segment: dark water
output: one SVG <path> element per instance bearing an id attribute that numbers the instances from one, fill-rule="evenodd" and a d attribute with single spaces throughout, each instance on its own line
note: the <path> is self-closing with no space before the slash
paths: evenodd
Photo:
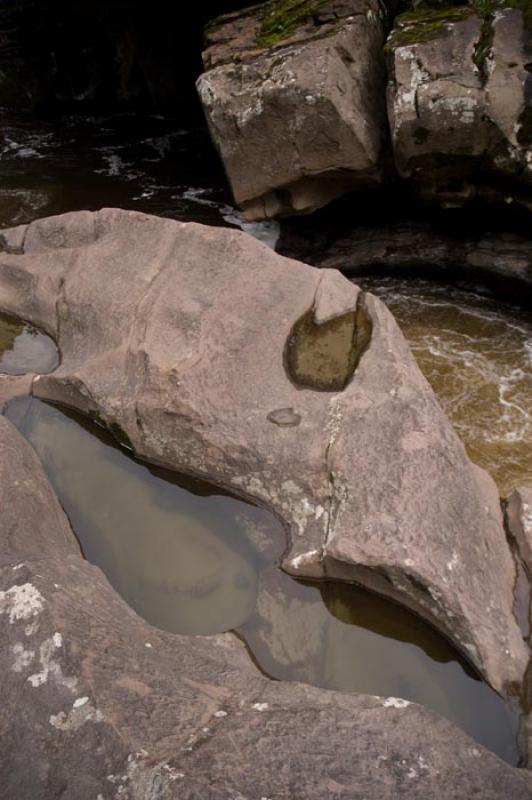
<path id="1" fill-rule="evenodd" d="M 517 763 L 516 739 L 517 715 L 469 669 L 447 642 L 421 620 L 389 602 L 351 585 L 324 582 L 312 585 L 295 581 L 276 567 L 286 540 L 279 522 L 267 512 L 194 481 L 182 479 L 139 462 L 117 447 L 102 430 L 37 400 L 21 399 L 10 404 L 8 414 L 38 453 L 88 559 L 102 568 L 110 581 L 134 609 L 152 624 L 173 632 L 203 634 L 234 630 L 245 640 L 257 664 L 272 678 L 305 682 L 328 688 L 421 702 L 461 726 L 477 740 L 512 763 Z"/>
<path id="2" fill-rule="evenodd" d="M 245 224 L 235 208 L 219 160 L 210 144 L 205 127 L 185 127 L 182 120 L 160 115 L 122 114 L 95 117 L 65 116 L 46 121 L 0 110 L 0 229 L 29 222 L 37 218 L 82 209 L 95 210 L 105 207 L 120 207 L 187 221 L 239 227 L 270 243 L 275 241 L 278 231 L 277 223 Z"/>
<path id="3" fill-rule="evenodd" d="M 43 374 L 51 372 L 57 367 L 59 360 L 57 348 L 52 339 L 32 326 L 8 315 L 0 313 L 0 374 L 22 375 L 28 373 L 38 373 Z"/>

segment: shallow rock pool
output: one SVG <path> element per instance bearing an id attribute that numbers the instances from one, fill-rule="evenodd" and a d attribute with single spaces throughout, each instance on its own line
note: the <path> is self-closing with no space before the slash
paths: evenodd
<path id="1" fill-rule="evenodd" d="M 117 446 L 103 430 L 85 420 L 37 400 L 25 398 L 11 402 L 7 414 L 37 451 L 88 560 L 100 567 L 117 590 L 136 611 L 157 627 L 184 634 L 209 634 L 232 630 L 245 641 L 252 657 L 263 672 L 275 679 L 306 682 L 325 688 L 366 693 L 420 702 L 456 723 L 477 740 L 507 760 L 517 764 L 517 713 L 473 673 L 452 647 L 429 626 L 396 605 L 347 583 L 301 583 L 284 574 L 277 565 L 285 545 L 285 534 L 279 522 L 267 512 L 209 486 L 145 465 Z"/>

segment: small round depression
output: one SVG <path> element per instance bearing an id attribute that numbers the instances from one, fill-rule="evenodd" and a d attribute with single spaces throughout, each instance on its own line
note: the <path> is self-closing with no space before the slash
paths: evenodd
<path id="1" fill-rule="evenodd" d="M 48 336 L 29 324 L 15 317 L 0 312 L 0 374 L 19 375 L 34 373 L 44 374 L 52 372 L 59 365 L 59 353 L 55 342 Z"/>

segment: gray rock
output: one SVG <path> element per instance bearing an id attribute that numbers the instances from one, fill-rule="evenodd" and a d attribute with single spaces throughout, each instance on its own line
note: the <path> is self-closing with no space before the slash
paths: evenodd
<path id="1" fill-rule="evenodd" d="M 268 507 L 289 527 L 290 545 L 282 566 L 292 574 L 310 577 L 327 575 L 365 583 L 420 613 L 454 641 L 498 690 L 521 684 L 528 656 L 512 611 L 515 568 L 505 537 L 497 492 L 489 476 L 473 466 L 420 371 L 393 318 L 381 302 L 361 291 L 333 270 L 319 270 L 283 258 L 245 234 L 114 210 L 64 215 L 4 233 L 6 241 L 23 241 L 24 254 L 5 253 L 0 256 L 0 306 L 52 333 L 58 341 L 63 361 L 54 374 L 34 379 L 33 394 L 93 414 L 143 459 L 205 478 Z M 312 346 L 334 346 L 334 323 L 356 311 L 354 349 L 363 317 L 372 323 L 371 337 L 343 391 L 318 391 L 295 384 L 285 369 L 286 348 L 297 322 L 311 311 L 314 316 Z M 301 418 L 298 426 L 278 426 L 268 420 L 269 413 L 290 408 Z"/>
<path id="2" fill-rule="evenodd" d="M 10 537 L 10 519 L 0 514 L 0 666 L 2 670 L 0 724 L 1 747 L 0 772 L 3 800 L 82 800 L 99 797 L 129 800 L 221 800 L 230 797 L 274 797 L 278 800 L 309 800 L 326 797 L 398 800 L 437 800 L 441 797 L 530 800 L 532 793 L 530 774 L 510 767 L 431 712 L 400 699 L 349 695 L 267 680 L 253 667 L 243 647 L 234 636 L 188 637 L 163 633 L 146 624 L 116 595 L 100 571 L 83 560 L 73 542 L 65 542 L 65 524 L 31 450 L 4 419 L 1 428 L 0 468 L 2 492 L 8 482 L 13 514 L 19 525 L 39 532 L 28 544 L 21 563 L 19 542 Z M 27 500 L 32 492 L 45 499 L 39 510 Z M 11 441 L 20 451 L 14 462 Z"/>
<path id="3" fill-rule="evenodd" d="M 385 128 L 383 41 L 384 33 L 381 7 L 376 0 L 330 0 L 325 3 L 313 3 L 311 13 L 304 13 L 296 26 L 289 26 L 281 34 L 272 23 L 277 12 L 260 6 L 223 17 L 210 25 L 207 32 L 204 60 L 207 72 L 200 77 L 197 86 L 213 140 L 220 153 L 237 202 L 248 219 L 260 219 L 288 213 L 306 213 L 320 207 L 354 187 L 378 181 L 382 172 L 381 154 Z"/>
<path id="4" fill-rule="evenodd" d="M 442 205 L 461 205 L 476 194 L 481 173 L 488 171 L 529 184 L 532 177 L 532 159 L 530 125 L 530 103 L 531 77 L 526 66 L 530 59 L 531 38 L 520 9 L 512 8 L 498 10 L 484 19 L 477 16 L 468 7 L 451 7 L 444 9 L 410 12 L 399 17 L 388 42 L 390 80 L 388 92 L 388 108 L 395 161 L 401 176 L 413 178 L 425 195 L 437 198 Z"/>

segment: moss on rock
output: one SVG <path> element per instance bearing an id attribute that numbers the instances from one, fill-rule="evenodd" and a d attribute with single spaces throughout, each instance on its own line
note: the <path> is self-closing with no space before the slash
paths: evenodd
<path id="1" fill-rule="evenodd" d="M 396 27 L 389 38 L 385 49 L 389 50 L 401 46 L 423 43 L 435 39 L 447 32 L 447 24 L 465 19 L 473 13 L 471 8 L 464 6 L 448 6 L 441 8 L 424 7 L 408 11 L 398 16 L 396 20 Z"/>
<path id="2" fill-rule="evenodd" d="M 257 33 L 256 42 L 261 47 L 269 47 L 274 46 L 291 35 L 310 18 L 312 14 L 329 0 L 270 0 L 264 7 L 260 26 Z"/>

